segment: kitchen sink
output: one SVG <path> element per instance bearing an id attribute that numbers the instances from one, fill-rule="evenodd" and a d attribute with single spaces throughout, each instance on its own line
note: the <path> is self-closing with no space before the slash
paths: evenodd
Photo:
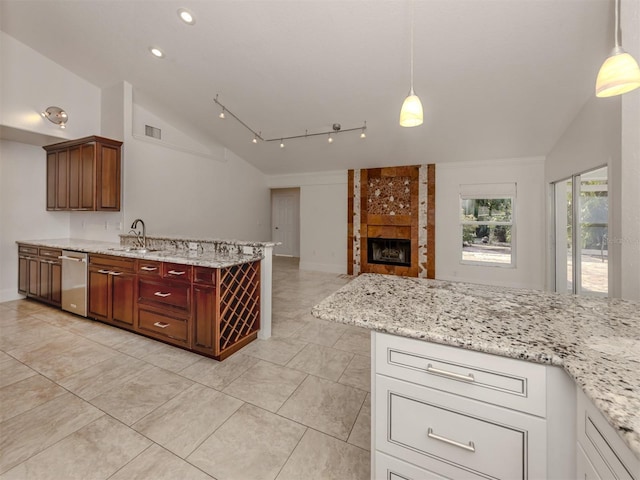
<path id="1" fill-rule="evenodd" d="M 155 249 L 136 247 L 114 247 L 108 249 L 111 251 L 127 252 L 144 254 L 146 253 L 157 252 L 161 251 L 159 249 Z"/>

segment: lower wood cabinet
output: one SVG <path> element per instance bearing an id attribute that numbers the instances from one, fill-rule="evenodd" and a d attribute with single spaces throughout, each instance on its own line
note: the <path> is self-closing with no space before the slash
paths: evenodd
<path id="1" fill-rule="evenodd" d="M 98 255 L 90 255 L 88 271 L 88 316 L 100 320 L 116 325 L 130 328 L 134 326 L 136 295 L 136 287 L 135 260 L 121 257 Z"/>
<path id="2" fill-rule="evenodd" d="M 61 306 L 62 274 L 61 262 L 58 257 L 62 255 L 62 251 L 58 249 L 49 248 L 26 245 L 18 245 L 18 289 L 19 293 L 55 306 Z"/>

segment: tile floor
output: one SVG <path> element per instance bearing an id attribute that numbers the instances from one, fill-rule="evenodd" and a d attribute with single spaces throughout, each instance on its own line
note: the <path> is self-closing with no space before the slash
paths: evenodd
<path id="1" fill-rule="evenodd" d="M 268 479 L 369 479 L 370 397 L 369 333 L 357 328 L 320 321 L 309 314 L 310 307 L 349 281 L 347 276 L 299 271 L 295 259 L 275 258 L 273 280 L 273 337 L 267 341 L 257 340 L 221 363 L 92 321 L 86 320 L 28 300 L 0 303 L 0 480 L 80 479 L 84 480 L 179 479 L 255 480 Z"/>

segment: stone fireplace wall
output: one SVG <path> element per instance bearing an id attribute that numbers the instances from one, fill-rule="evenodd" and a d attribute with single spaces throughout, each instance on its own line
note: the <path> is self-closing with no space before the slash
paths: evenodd
<path id="1" fill-rule="evenodd" d="M 379 273 L 428 278 L 435 278 L 435 164 L 427 165 L 379 168 L 375 169 L 348 170 L 348 273 L 354 275 L 362 273 Z M 411 243 L 411 266 L 369 264 L 367 260 L 367 238 L 409 239 Z"/>

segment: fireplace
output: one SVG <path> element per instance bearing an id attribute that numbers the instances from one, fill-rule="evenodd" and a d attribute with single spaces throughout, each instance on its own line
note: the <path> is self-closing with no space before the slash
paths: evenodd
<path id="1" fill-rule="evenodd" d="M 411 266 L 411 239 L 372 238 L 367 238 L 367 261 L 371 264 L 378 264 L 400 266 Z"/>

